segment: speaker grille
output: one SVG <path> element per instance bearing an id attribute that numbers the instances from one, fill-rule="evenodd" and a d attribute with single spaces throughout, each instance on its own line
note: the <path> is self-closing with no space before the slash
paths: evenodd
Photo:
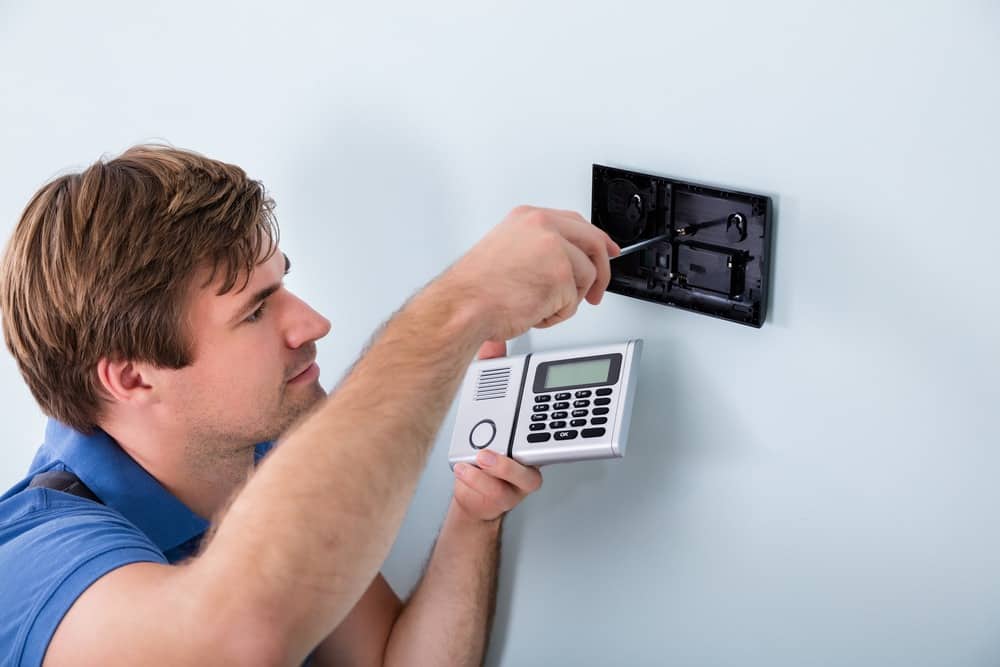
<path id="1" fill-rule="evenodd" d="M 481 371 L 479 377 L 475 396 L 474 400 L 478 401 L 482 400 L 501 399 L 506 397 L 509 386 L 510 374 L 511 370 L 509 366 L 505 368 L 498 368 Z"/>

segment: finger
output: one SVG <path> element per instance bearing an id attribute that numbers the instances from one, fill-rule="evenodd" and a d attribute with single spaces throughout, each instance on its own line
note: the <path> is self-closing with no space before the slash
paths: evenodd
<path id="1" fill-rule="evenodd" d="M 549 328 L 564 321 L 567 317 L 561 314 L 558 314 L 545 318 L 534 326 L 533 328 L 540 329 L 544 329 Z"/>
<path id="2" fill-rule="evenodd" d="M 600 302 L 610 282 L 611 275 L 609 255 L 613 253 L 616 255 L 620 253 L 620 249 L 603 230 L 598 230 L 604 235 L 603 243 L 598 246 L 596 252 L 587 253 L 596 270 L 596 279 L 585 297 L 589 303 L 596 305 Z M 577 212 L 571 211 L 560 211 L 564 216 L 583 224 L 590 225 L 589 221 Z"/>
<path id="3" fill-rule="evenodd" d="M 485 473 L 505 481 L 514 486 L 524 494 L 529 494 L 539 489 L 543 481 L 541 473 L 535 468 L 522 465 L 510 457 L 497 455 L 493 452 L 482 450 L 477 456 L 477 463 Z"/>
<path id="4" fill-rule="evenodd" d="M 561 294 L 560 306 L 554 316 L 560 321 L 568 319 L 574 315 L 580 302 L 591 288 L 596 277 L 596 269 L 589 258 L 576 246 L 567 242 L 563 247 L 566 258 L 570 263 L 573 276 L 573 289 L 567 290 Z"/>
<path id="5" fill-rule="evenodd" d="M 607 242 L 607 246 L 609 250 L 609 257 L 614 258 L 620 255 L 622 250 L 619 244 L 614 241 L 608 235 Z"/>
<path id="6" fill-rule="evenodd" d="M 574 211 L 556 210 L 562 219 L 570 224 L 570 227 L 559 228 L 560 233 L 572 243 L 572 239 L 568 235 L 579 231 L 579 227 L 575 227 L 571 225 L 585 225 L 599 234 L 600 242 L 592 245 L 585 246 L 579 246 L 590 259 L 596 271 L 596 278 L 585 296 L 589 303 L 596 305 L 600 303 L 611 279 L 610 256 L 617 256 L 620 252 L 620 248 L 606 233 L 590 224 L 582 215 Z M 576 230 L 571 233 L 566 230 Z"/>
<path id="7" fill-rule="evenodd" d="M 456 477 L 454 484 L 453 495 L 456 500 L 476 516 L 487 519 L 491 519 L 504 512 L 502 509 L 495 506 L 492 501 Z"/>
<path id="8" fill-rule="evenodd" d="M 577 310 L 580 298 L 574 285 L 567 282 L 558 287 L 561 293 L 557 301 L 559 308 L 555 313 L 545 318 L 539 323 L 535 325 L 535 328 L 547 328 L 566 320 L 573 316 Z"/>
<path id="9" fill-rule="evenodd" d="M 557 286 L 559 293 L 556 298 L 555 302 L 558 307 L 555 313 L 545 318 L 539 323 L 534 328 L 545 329 L 568 319 L 574 315 L 578 309 L 579 302 L 581 298 L 574 282 L 564 282 Z"/>
<path id="10" fill-rule="evenodd" d="M 577 291 L 577 304 L 581 301 L 594 285 L 598 275 L 597 268 L 591 258 L 587 255 L 578 247 L 572 244 L 565 245 L 567 255 L 572 265 L 574 277 L 574 281 Z"/>
<path id="11" fill-rule="evenodd" d="M 478 352 L 477 359 L 489 359 L 503 357 L 507 355 L 507 346 L 506 341 L 499 341 L 491 340 L 483 343 Z"/>
<path id="12" fill-rule="evenodd" d="M 473 465 L 461 463 L 455 466 L 456 475 L 459 481 L 484 496 L 492 506 L 503 511 L 508 511 L 518 504 L 521 498 L 515 487 L 486 473 Z"/>
<path id="13" fill-rule="evenodd" d="M 602 230 L 591 223 L 578 212 L 563 210 L 554 210 L 562 221 L 569 224 L 558 229 L 567 239 L 579 245 L 578 239 L 589 246 L 580 248 L 586 253 L 592 256 L 598 253 L 601 248 L 606 255 L 617 256 L 621 250 L 620 246 L 616 243 Z"/>
<path id="14" fill-rule="evenodd" d="M 518 207 L 522 212 L 527 213 L 540 210 L 548 212 L 550 217 L 554 215 L 560 217 L 565 220 L 584 225 L 591 230 L 591 234 L 602 241 L 607 252 L 610 256 L 615 257 L 619 255 L 621 251 L 621 247 L 605 232 L 594 225 L 577 211 L 561 209 L 548 209 L 526 206 Z"/>
<path id="15" fill-rule="evenodd" d="M 596 277 L 585 297 L 590 304 L 595 305 L 600 303 L 611 279 L 611 270 L 609 256 L 606 246 L 602 246 L 601 252 L 596 255 L 591 255 L 590 258 L 596 270 Z"/>

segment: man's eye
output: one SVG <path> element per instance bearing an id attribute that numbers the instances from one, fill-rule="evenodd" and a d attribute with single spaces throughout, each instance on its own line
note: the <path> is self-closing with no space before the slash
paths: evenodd
<path id="1" fill-rule="evenodd" d="M 259 307 L 243 321 L 252 323 L 258 321 L 262 315 L 266 304 L 266 301 L 261 303 Z"/>

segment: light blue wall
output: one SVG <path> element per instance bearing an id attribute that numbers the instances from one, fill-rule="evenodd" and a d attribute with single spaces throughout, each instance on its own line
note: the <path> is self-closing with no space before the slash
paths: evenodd
<path id="1" fill-rule="evenodd" d="M 995 435 L 1000 367 L 998 310 L 1000 130 L 1000 5 L 990 0 L 893 3 L 829 2 L 438 2 L 419 3 L 160 3 L 3 3 L 0 7 L 0 228 L 5 238 L 32 192 L 56 172 L 158 137 L 240 164 L 268 184 L 278 201 L 285 247 L 296 265 L 289 284 L 333 320 L 333 333 L 319 347 L 327 387 L 336 381 L 380 321 L 520 202 L 589 210 L 590 163 L 597 162 L 772 194 L 776 205 L 772 309 L 760 331 L 612 295 L 564 325 L 519 339 L 514 351 L 644 337 L 646 345 L 627 459 L 545 468 L 545 485 L 507 520 L 498 614 L 489 665 L 951 666 L 1000 664 L 1000 439 Z M 447 444 L 450 416 L 385 571 L 401 594 L 415 583 L 450 496 Z M 2 356 L 0 483 L 14 482 L 29 460 L 43 425 L 8 356 Z"/>

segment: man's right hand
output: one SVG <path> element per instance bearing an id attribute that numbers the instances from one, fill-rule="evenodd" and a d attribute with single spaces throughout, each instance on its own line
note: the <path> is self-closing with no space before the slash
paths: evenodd
<path id="1" fill-rule="evenodd" d="M 529 329 L 549 327 L 572 316 L 583 299 L 595 305 L 600 302 L 610 280 L 609 258 L 619 255 L 620 248 L 606 233 L 591 224 L 576 212 L 523 206 L 519 206 L 462 257 L 442 276 L 480 306 L 485 318 L 487 339 L 508 340 L 524 333 Z"/>

